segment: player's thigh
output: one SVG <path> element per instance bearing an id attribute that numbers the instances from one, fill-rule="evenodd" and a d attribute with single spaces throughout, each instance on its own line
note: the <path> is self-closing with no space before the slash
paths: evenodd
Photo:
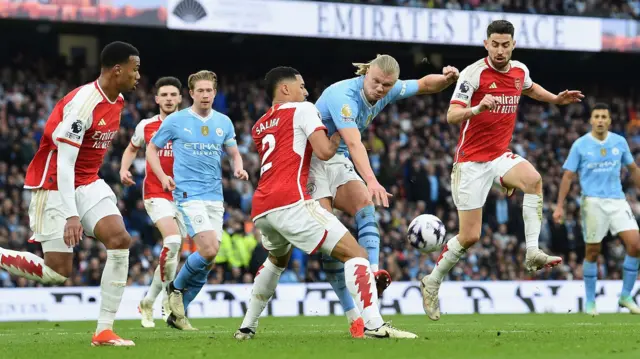
<path id="1" fill-rule="evenodd" d="M 269 253 L 270 260 L 275 264 L 279 266 L 283 261 L 279 260 L 285 256 L 292 251 L 292 244 L 282 235 L 278 231 L 271 223 L 268 216 L 276 212 L 272 212 L 255 220 L 255 226 L 259 229 L 262 236 L 262 245 Z M 274 263 L 278 261 L 278 264 Z M 288 263 L 288 258 L 286 262 Z"/>
<path id="2" fill-rule="evenodd" d="M 352 162 L 342 155 L 337 155 L 327 162 L 326 166 L 329 179 L 329 186 L 334 198 L 334 207 L 339 209 L 353 216 L 357 212 L 368 205 L 372 205 L 371 197 L 366 185 L 357 173 Z"/>
<path id="3" fill-rule="evenodd" d="M 145 209 L 150 218 L 161 234 L 164 239 L 169 236 L 180 235 L 180 231 L 176 219 L 176 208 L 174 203 L 164 198 L 152 198 L 144 200 Z"/>
<path id="4" fill-rule="evenodd" d="M 541 190 L 541 176 L 531 163 L 519 155 L 508 152 L 504 154 L 500 157 L 492 161 L 496 176 L 499 177 L 502 185 L 507 188 L 516 188 L 526 193 L 530 193 L 534 190 Z"/>
<path id="5" fill-rule="evenodd" d="M 356 216 L 354 215 L 363 208 L 369 205 L 372 205 L 371 196 L 367 187 L 361 180 L 352 180 L 338 187 L 333 203 L 334 207 L 352 216 Z"/>
<path id="6" fill-rule="evenodd" d="M 463 162 L 454 164 L 451 176 L 451 182 L 452 198 L 458 211 L 469 211 L 483 208 L 493 183 L 495 176 L 490 162 L 480 163 L 482 162 Z"/>
<path id="7" fill-rule="evenodd" d="M 321 207 L 317 201 L 312 200 L 299 203 L 292 207 L 278 211 L 273 212 L 267 215 L 269 221 L 272 227 L 276 229 L 287 241 L 304 252 L 311 255 L 319 252 L 330 255 L 334 248 L 348 230 L 333 214 Z"/>
<path id="8" fill-rule="evenodd" d="M 459 224 L 458 241 L 464 248 L 468 248 L 479 240 L 482 228 L 482 207 L 470 210 L 458 210 Z"/>
<path id="9" fill-rule="evenodd" d="M 337 243 L 329 255 L 337 260 L 343 263 L 353 258 L 359 257 L 360 258 L 367 258 L 367 252 L 364 248 L 360 246 L 355 238 L 351 233 L 347 231 Z"/>
<path id="10" fill-rule="evenodd" d="M 180 220 L 183 222 L 188 234 L 193 240 L 197 247 L 200 254 L 206 257 L 216 256 L 219 246 L 219 242 L 216 233 L 216 228 L 210 218 L 207 208 L 207 201 L 197 200 L 178 202 L 177 207 L 180 214 Z"/>
<path id="11" fill-rule="evenodd" d="M 81 219 L 81 222 L 87 236 L 96 238 L 104 244 L 107 249 L 128 249 L 131 244 L 131 237 L 127 231 L 122 217 L 115 202 L 109 198 L 104 198 L 93 207 L 87 211 Z"/>
<path id="12" fill-rule="evenodd" d="M 586 244 L 600 244 L 610 229 L 611 222 L 605 210 L 605 203 L 602 198 L 590 197 L 583 197 L 580 210 L 583 234 L 583 237 Z"/>
<path id="13" fill-rule="evenodd" d="M 216 240 L 221 241 L 222 239 L 223 224 L 224 210 L 224 205 L 222 201 L 207 201 L 206 204 L 207 213 L 211 224 L 216 235 Z"/>
<path id="14" fill-rule="evenodd" d="M 45 264 L 59 274 L 67 277 L 71 276 L 73 260 L 73 248 L 66 245 L 63 238 L 66 221 L 61 210 L 62 203 L 60 197 L 59 192 L 46 190 L 36 190 L 31 193 L 31 199 L 29 207 L 29 217 L 30 225 L 33 235 L 30 241 L 37 242 L 41 244 L 44 255 L 44 260 Z"/>
<path id="15" fill-rule="evenodd" d="M 327 173 L 325 161 L 323 161 L 314 156 L 312 156 L 310 167 L 308 180 L 306 188 L 307 194 L 309 194 L 312 198 L 317 200 L 325 198 L 331 199 L 333 195 L 330 190 L 328 174 Z"/>
<path id="16" fill-rule="evenodd" d="M 610 226 L 611 233 L 620 237 L 624 243 L 627 250 L 627 253 L 635 257 L 640 251 L 640 237 L 639 228 L 635 217 L 627 201 L 623 199 L 618 200 L 609 200 L 609 215 L 611 223 Z"/>

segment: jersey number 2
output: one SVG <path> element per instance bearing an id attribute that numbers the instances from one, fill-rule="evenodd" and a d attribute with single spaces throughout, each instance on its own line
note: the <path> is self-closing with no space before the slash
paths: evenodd
<path id="1" fill-rule="evenodd" d="M 272 167 L 272 162 L 265 163 L 268 158 L 275 148 L 276 144 L 275 137 L 271 134 L 267 134 L 262 140 L 262 150 L 265 151 L 262 159 L 260 175 L 261 175 Z M 266 146 L 266 151 L 264 150 Z"/>

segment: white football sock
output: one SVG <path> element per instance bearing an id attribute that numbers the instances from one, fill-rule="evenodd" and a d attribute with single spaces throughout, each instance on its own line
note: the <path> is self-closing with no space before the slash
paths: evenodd
<path id="1" fill-rule="evenodd" d="M 258 320 L 261 314 L 274 294 L 280 277 L 285 268 L 278 267 L 267 258 L 263 265 L 258 271 L 255 278 L 248 308 L 240 328 L 249 328 L 255 332 L 258 326 Z"/>
<path id="2" fill-rule="evenodd" d="M 439 257 L 433 272 L 429 276 L 429 280 L 432 281 L 438 285 L 442 282 L 444 278 L 464 254 L 466 251 L 461 245 L 458 240 L 458 236 L 455 236 L 448 241 Z"/>
<path id="3" fill-rule="evenodd" d="M 384 322 L 379 311 L 377 289 L 374 276 L 371 270 L 369 260 L 357 257 L 349 260 L 344 263 L 345 277 L 346 286 L 354 300 L 363 318 L 366 328 L 371 329 L 376 329 L 382 326 Z"/>
<path id="4" fill-rule="evenodd" d="M 181 244 L 181 238 L 178 234 L 177 235 L 169 236 L 164 239 L 164 245 L 160 256 L 159 265 L 161 269 L 161 280 L 164 288 L 175 278 L 178 264 Z"/>
<path id="5" fill-rule="evenodd" d="M 59 274 L 44 264 L 44 259 L 30 252 L 19 252 L 2 248 L 0 248 L 0 267 L 12 274 L 18 276 L 31 280 L 37 281 L 38 283 L 45 284 L 59 285 L 64 283 L 67 278 Z"/>
<path id="6" fill-rule="evenodd" d="M 149 288 L 143 300 L 147 302 L 154 303 L 157 297 L 162 290 L 166 288 L 166 285 L 172 281 L 175 277 L 178 261 L 178 253 L 180 246 L 181 237 L 177 235 L 166 237 L 159 258 L 159 262 L 158 266 L 154 272 L 154 276 Z M 176 236 L 178 242 L 176 244 Z"/>
<path id="7" fill-rule="evenodd" d="M 163 288 L 163 283 L 161 279 L 160 270 L 160 264 L 155 269 L 153 278 L 148 290 L 143 300 L 150 303 L 154 303 L 157 297 Z"/>
<path id="8" fill-rule="evenodd" d="M 101 296 L 100 311 L 96 333 L 97 335 L 104 330 L 113 328 L 113 323 L 125 289 L 127 281 L 129 264 L 129 249 L 117 249 L 115 250 L 107 250 L 107 260 L 102 274 L 101 283 Z"/>
<path id="9" fill-rule="evenodd" d="M 352 323 L 359 318 L 360 318 L 360 314 L 357 308 L 353 308 L 345 312 L 345 314 L 348 320 L 349 325 L 350 324 Z"/>
<path id="10" fill-rule="evenodd" d="M 533 194 L 525 194 L 523 201 L 523 215 L 525 231 L 526 245 L 527 250 L 532 249 L 539 249 L 539 237 L 541 232 L 543 199 L 541 195 Z"/>

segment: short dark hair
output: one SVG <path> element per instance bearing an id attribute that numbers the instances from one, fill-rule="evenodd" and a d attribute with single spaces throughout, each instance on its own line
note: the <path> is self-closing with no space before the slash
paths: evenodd
<path id="1" fill-rule="evenodd" d="M 595 110 L 606 110 L 610 112 L 610 107 L 606 103 L 598 102 L 600 103 L 596 103 L 591 110 L 592 113 Z"/>
<path id="2" fill-rule="evenodd" d="M 177 78 L 168 76 L 169 77 L 162 77 L 157 80 L 155 84 L 156 91 L 158 91 L 161 87 L 166 86 L 173 86 L 177 88 L 180 92 L 182 89 L 182 85 L 180 81 Z"/>
<path id="3" fill-rule="evenodd" d="M 487 39 L 493 34 L 509 34 L 513 39 L 515 31 L 514 27 L 512 23 L 506 20 L 495 20 L 488 25 L 487 30 Z"/>
<path id="4" fill-rule="evenodd" d="M 105 46 L 100 55 L 100 60 L 102 68 L 110 68 L 116 65 L 120 64 L 124 64 L 128 62 L 131 56 L 139 56 L 139 51 L 132 45 L 128 43 L 119 41 L 114 41 Z"/>
<path id="5" fill-rule="evenodd" d="M 296 75 L 300 75 L 299 71 L 291 67 L 281 66 L 272 69 L 266 74 L 264 79 L 267 93 L 267 94 L 272 100 L 275 96 L 275 93 L 278 85 L 284 80 L 296 80 Z"/>

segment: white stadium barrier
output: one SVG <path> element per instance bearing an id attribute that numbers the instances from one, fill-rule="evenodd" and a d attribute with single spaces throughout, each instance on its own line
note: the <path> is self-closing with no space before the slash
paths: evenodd
<path id="1" fill-rule="evenodd" d="M 444 282 L 440 292 L 441 309 L 444 314 L 467 314 L 568 313 L 581 312 L 583 307 L 584 287 L 582 281 L 525 281 L 503 282 L 471 281 L 467 282 Z M 49 288 L 0 288 L 0 321 L 21 321 L 38 320 L 61 321 L 94 320 L 99 314 L 100 287 L 53 287 Z M 279 284 L 275 297 L 262 315 L 285 316 L 313 316 L 342 315 L 342 309 L 328 282 L 308 284 Z M 189 318 L 200 318 L 243 317 L 250 297 L 251 285 L 206 285 L 188 309 Z M 382 315 L 401 314 L 423 314 L 418 282 L 394 282 L 385 292 L 381 303 Z M 601 280 L 597 286 L 597 305 L 599 313 L 614 313 L 620 311 L 617 302 L 622 282 Z M 145 294 L 147 287 L 127 287 L 116 319 L 138 319 L 137 303 Z M 154 308 L 154 317 L 161 318 L 160 297 Z M 640 288 L 633 293 L 636 300 L 640 299 Z"/>

